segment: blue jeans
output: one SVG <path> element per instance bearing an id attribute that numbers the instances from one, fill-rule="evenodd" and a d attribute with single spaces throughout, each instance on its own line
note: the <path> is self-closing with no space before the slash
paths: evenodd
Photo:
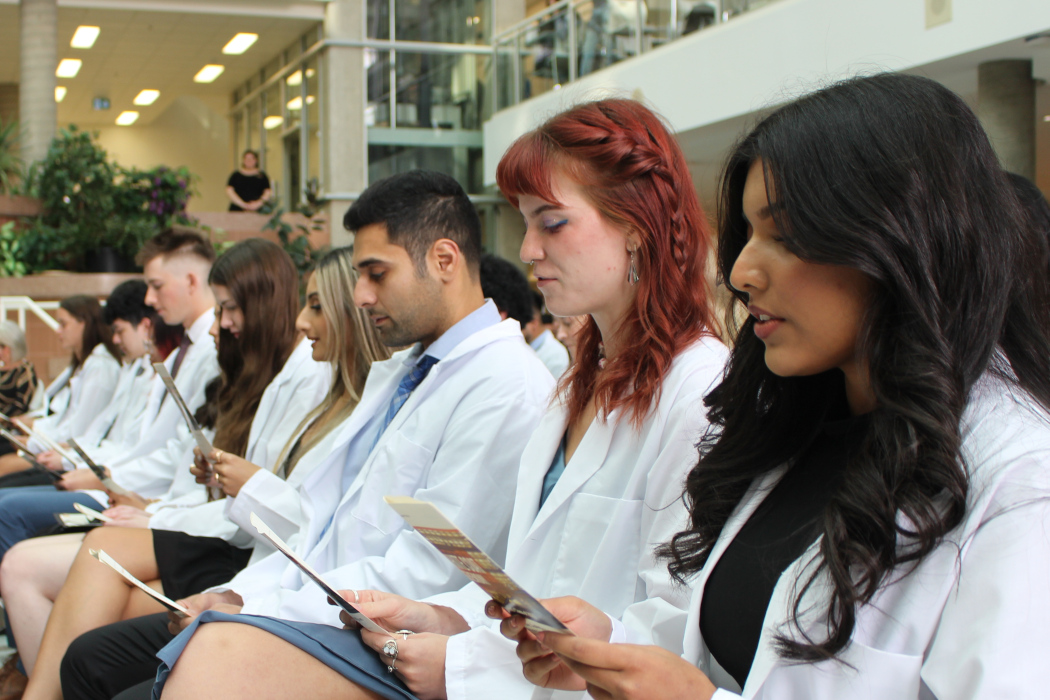
<path id="1" fill-rule="evenodd" d="M 22 540 L 35 536 L 44 529 L 59 524 L 53 515 L 59 513 L 74 512 L 74 502 L 96 509 L 100 507 L 99 502 L 85 493 L 60 491 L 51 486 L 31 486 L 25 487 L 0 489 L 0 560 L 9 549 Z"/>

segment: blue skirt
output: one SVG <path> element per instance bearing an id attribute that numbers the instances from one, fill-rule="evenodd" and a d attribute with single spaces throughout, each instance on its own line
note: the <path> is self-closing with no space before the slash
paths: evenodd
<path id="1" fill-rule="evenodd" d="M 268 617 L 207 611 L 199 616 L 182 632 L 156 655 L 161 660 L 152 696 L 154 700 L 159 700 L 166 679 L 198 626 L 210 622 L 230 622 L 248 624 L 272 634 L 306 652 L 356 685 L 389 700 L 418 700 L 398 677 L 387 671 L 387 664 L 380 659 L 378 654 L 362 642 L 358 632 L 327 625 L 287 621 Z"/>

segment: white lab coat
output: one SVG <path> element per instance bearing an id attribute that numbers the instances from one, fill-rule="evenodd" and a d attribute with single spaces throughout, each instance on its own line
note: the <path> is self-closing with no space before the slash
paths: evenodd
<path id="1" fill-rule="evenodd" d="M 215 340 L 208 333 L 214 321 L 214 309 L 208 309 L 185 330 L 191 342 L 175 379 L 175 384 L 192 413 L 204 403 L 204 390 L 208 382 L 219 374 Z M 176 428 L 185 422 L 177 405 L 170 397 L 165 397 L 165 387 L 158 377 L 154 377 L 144 413 L 138 440 L 133 446 L 111 457 L 110 467 L 120 466 L 142 458 L 159 449 L 166 449 L 167 442 L 176 435 Z M 153 471 L 149 471 L 146 464 L 140 465 L 133 483 L 124 486 L 144 495 L 148 492 L 163 494 L 170 484 L 173 475 L 164 468 L 165 461 L 153 462 Z M 178 352 L 176 348 L 163 363 L 171 371 Z"/>
<path id="2" fill-rule="evenodd" d="M 39 418 L 34 424 L 34 430 L 41 432 L 56 442 L 61 442 L 84 433 L 93 421 L 108 405 L 116 389 L 121 369 L 119 362 L 113 357 L 103 344 L 98 343 L 77 371 L 73 373 L 68 382 L 51 400 L 57 411 L 51 415 Z M 35 452 L 47 448 L 34 440 L 29 442 L 31 450 Z M 63 380 L 64 372 L 56 382 Z"/>
<path id="3" fill-rule="evenodd" d="M 329 364 L 313 361 L 311 344 L 303 338 L 264 392 L 251 425 L 245 458 L 265 471 L 273 469 L 276 460 L 303 418 L 321 402 L 331 385 L 331 368 Z M 245 548 L 251 546 L 256 534 L 255 528 L 243 529 L 225 517 L 226 499 L 208 502 L 206 488 L 196 482 L 188 467 L 192 462 L 193 442 L 182 456 L 183 465 L 174 465 L 176 475 L 168 494 L 146 509 L 153 514 L 149 522 L 150 529 L 174 530 L 197 536 L 222 538 L 235 546 Z M 266 553 L 273 550 L 267 545 Z"/>
<path id="4" fill-rule="evenodd" d="M 411 394 L 361 466 L 344 494 L 341 483 L 351 441 L 375 413 L 385 411 L 408 366 L 411 350 L 402 351 L 386 361 L 373 364 L 360 402 L 342 431 L 331 455 L 307 477 L 301 489 L 302 523 L 297 551 L 336 588 L 372 588 L 418 598 L 462 587 L 467 579 L 382 500 L 385 495 L 409 495 L 434 503 L 480 546 L 502 560 L 519 461 L 527 440 L 547 407 L 554 379 L 523 340 L 518 322 L 509 320 L 471 334 L 450 351 Z M 244 613 L 271 615 L 286 619 L 339 625 L 338 610 L 327 604 L 325 594 L 278 552 L 239 573 L 227 586 L 245 599 Z"/>
<path id="5" fill-rule="evenodd" d="M 563 344 L 559 342 L 549 330 L 545 330 L 542 334 L 533 340 L 531 346 L 544 364 L 555 378 L 560 378 L 569 367 L 570 361 L 568 351 Z"/>
<path id="6" fill-rule="evenodd" d="M 716 338 L 704 338 L 680 353 L 664 377 L 660 399 L 640 428 L 635 428 L 618 408 L 604 421 L 593 421 L 544 505 L 539 509 L 542 483 L 565 432 L 568 410 L 560 401 L 549 410 L 534 433 L 522 460 L 508 543 L 507 571 L 517 583 L 538 598 L 579 595 L 614 617 L 639 615 L 648 629 L 656 628 L 658 640 L 681 640 L 683 632 L 680 610 L 688 601 L 689 591 L 672 583 L 665 562 L 656 559 L 652 550 L 685 527 L 687 512 L 681 500 L 685 477 L 698 460 L 695 445 L 708 426 L 702 398 L 721 378 L 728 351 Z M 550 697 L 550 692 L 536 688 L 524 679 L 514 643 L 501 636 L 498 625 L 483 615 L 488 596 L 473 582 L 458 592 L 431 597 L 428 602 L 449 606 L 459 612 L 473 629 L 449 638 L 445 658 L 446 693 L 450 700 L 498 696 L 503 700 Z M 645 612 L 634 611 L 645 600 Z M 581 693 L 560 694 L 570 698 Z"/>
<path id="7" fill-rule="evenodd" d="M 794 585 L 817 550 L 815 544 L 785 571 L 774 589 L 755 657 L 742 697 L 770 700 L 966 700 L 980 698 L 1045 698 L 1050 682 L 1047 660 L 1050 640 L 1050 418 L 1016 390 L 986 376 L 975 388 L 963 420 L 963 453 L 973 481 L 964 521 L 912 573 L 899 572 L 879 591 L 872 602 L 858 610 L 853 640 L 837 660 L 812 664 L 789 663 L 779 657 L 773 644 L 777 631 L 788 632 Z M 738 697 L 739 688 L 706 651 L 699 629 L 699 611 L 707 575 L 783 471 L 764 477 L 752 488 L 726 524 L 704 569 L 697 575 L 686 624 L 684 658 L 698 665 L 720 689 L 714 698 L 722 700 Z M 802 604 L 802 628 L 817 639 L 824 638 L 826 602 L 821 584 Z"/>
<path id="8" fill-rule="evenodd" d="M 236 497 L 224 499 L 226 518 L 248 533 L 257 533 L 250 521 L 250 516 L 253 511 L 286 543 L 294 547 L 298 537 L 302 516 L 300 497 L 300 487 L 309 475 L 330 455 L 340 436 L 343 427 L 349 419 L 349 415 L 340 425 L 336 426 L 308 451 L 300 456 L 291 474 L 284 478 L 269 470 L 259 470 L 243 485 Z M 257 540 L 250 564 L 267 556 L 275 550 L 269 543 Z"/>
<path id="9" fill-rule="evenodd" d="M 154 372 L 148 354 L 122 366 L 116 389 L 108 406 L 99 414 L 82 435 L 76 437 L 78 444 L 97 464 L 108 464 L 112 457 L 129 444 L 133 445 L 137 440 L 144 412 L 151 388 Z M 82 468 L 87 466 L 78 458 L 73 464 L 63 459 L 65 468 Z"/>

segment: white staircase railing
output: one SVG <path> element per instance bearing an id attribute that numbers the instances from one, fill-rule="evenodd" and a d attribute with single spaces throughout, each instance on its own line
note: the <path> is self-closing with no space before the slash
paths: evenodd
<path id="1" fill-rule="evenodd" d="M 53 330 L 57 330 L 59 324 L 48 311 L 59 308 L 60 301 L 35 301 L 27 296 L 0 296 L 0 320 L 7 320 L 9 312 L 13 311 L 17 313 L 17 322 L 22 331 L 26 330 L 27 311 L 32 313 Z"/>

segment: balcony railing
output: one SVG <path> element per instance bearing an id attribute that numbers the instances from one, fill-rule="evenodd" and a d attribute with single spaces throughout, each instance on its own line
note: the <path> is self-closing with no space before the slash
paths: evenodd
<path id="1" fill-rule="evenodd" d="M 496 110 L 507 108 L 531 97 L 560 88 L 567 83 L 625 59 L 636 56 L 688 34 L 731 20 L 735 16 L 770 4 L 777 0 L 560 0 L 495 37 L 494 101 Z"/>

